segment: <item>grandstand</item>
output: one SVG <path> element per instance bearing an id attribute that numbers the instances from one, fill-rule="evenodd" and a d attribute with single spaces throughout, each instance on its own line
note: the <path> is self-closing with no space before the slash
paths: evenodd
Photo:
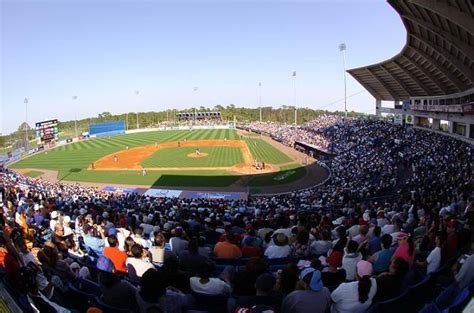
<path id="1" fill-rule="evenodd" d="M 188 199 L 173 197 L 153 197 L 136 193 L 113 193 L 94 187 L 31 178 L 9 169 L 0 169 L 0 279 L 0 304 L 11 311 L 34 312 L 164 312 L 174 313 L 221 312 L 235 313 L 266 312 L 372 312 L 472 312 L 474 289 L 474 186 L 473 175 L 474 147 L 472 143 L 473 115 L 472 80 L 474 9 L 469 0 L 388 0 L 401 16 L 408 31 L 408 43 L 400 54 L 385 62 L 348 71 L 375 97 L 377 114 L 393 113 L 404 116 L 401 124 L 377 119 L 345 118 L 335 115 L 323 115 L 299 127 L 274 123 L 255 122 L 245 125 L 247 130 L 270 135 L 286 146 L 325 155 L 320 160 L 332 173 L 326 184 L 288 194 L 252 197 L 246 200 Z M 382 101 L 395 101 L 394 108 L 381 107 Z"/>
<path id="2" fill-rule="evenodd" d="M 403 116 L 400 120 L 412 124 L 416 127 L 422 127 L 437 131 L 442 131 L 460 138 L 474 139 L 474 54 L 474 30 L 472 1 L 460 0 L 440 1 L 418 0 L 389 0 L 388 2 L 400 16 L 407 32 L 407 42 L 400 53 L 388 60 L 376 64 L 348 70 L 351 75 L 374 96 L 376 103 L 376 114 L 388 113 Z M 394 107 L 382 107 L 382 101 L 394 101 Z M 440 127 L 443 123 L 447 124 L 446 128 Z"/>

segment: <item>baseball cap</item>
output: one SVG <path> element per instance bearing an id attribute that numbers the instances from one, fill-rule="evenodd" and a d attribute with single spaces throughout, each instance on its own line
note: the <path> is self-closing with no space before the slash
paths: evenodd
<path id="1" fill-rule="evenodd" d="M 402 240 L 408 238 L 408 234 L 403 232 L 399 232 L 397 235 L 397 240 Z"/>
<path id="2" fill-rule="evenodd" d="M 108 230 L 108 236 L 117 235 L 118 232 L 116 228 L 112 227 Z"/>
<path id="3" fill-rule="evenodd" d="M 300 274 L 300 279 L 301 279 L 307 283 L 311 289 L 311 290 L 316 291 L 321 291 L 323 287 L 323 283 L 321 279 L 321 272 L 311 267 L 308 267 L 303 270 Z"/>
<path id="4" fill-rule="evenodd" d="M 110 259 L 102 255 L 102 257 L 101 255 L 97 261 L 97 262 L 96 266 L 99 270 L 111 273 L 114 272 L 114 265 Z"/>
<path id="5" fill-rule="evenodd" d="M 357 273 L 359 276 L 360 277 L 369 276 L 372 274 L 373 268 L 372 264 L 370 262 L 363 260 L 362 260 L 358 262 L 356 268 L 357 266 Z"/>

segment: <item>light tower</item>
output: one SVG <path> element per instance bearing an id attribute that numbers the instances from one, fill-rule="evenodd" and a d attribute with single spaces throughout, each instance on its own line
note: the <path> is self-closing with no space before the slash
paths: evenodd
<path id="1" fill-rule="evenodd" d="M 345 54 L 346 48 L 347 48 L 345 43 L 341 43 L 339 46 L 339 50 L 342 52 L 343 60 L 344 79 L 344 104 L 345 116 L 347 119 L 347 96 L 346 77 L 346 73 L 345 58 Z"/>

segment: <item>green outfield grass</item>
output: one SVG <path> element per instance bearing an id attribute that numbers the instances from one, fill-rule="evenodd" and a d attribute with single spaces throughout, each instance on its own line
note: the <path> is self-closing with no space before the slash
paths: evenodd
<path id="1" fill-rule="evenodd" d="M 24 174 L 26 176 L 33 178 L 35 178 L 42 175 L 43 174 L 45 173 L 40 171 L 31 170 Z"/>
<path id="2" fill-rule="evenodd" d="M 248 146 L 255 160 L 266 162 L 264 163 L 278 164 L 276 165 L 286 163 L 292 161 L 291 158 L 286 155 L 272 146 L 272 145 L 261 139 L 255 138 L 244 138 L 244 139 Z"/>
<path id="3" fill-rule="evenodd" d="M 206 153 L 209 155 L 201 158 L 191 158 L 186 155 L 196 152 L 196 148 L 193 147 L 169 148 L 160 149 L 151 156 L 143 161 L 141 165 L 145 167 L 228 167 L 239 163 L 243 163 L 244 161 L 240 148 L 236 147 L 212 146 L 214 147 L 204 147 L 200 148 L 201 153 Z"/>

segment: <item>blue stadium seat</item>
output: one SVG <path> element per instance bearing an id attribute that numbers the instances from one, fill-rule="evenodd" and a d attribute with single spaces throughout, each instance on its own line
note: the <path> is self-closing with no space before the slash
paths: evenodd
<path id="1" fill-rule="evenodd" d="M 226 312 L 227 308 L 227 302 L 230 296 L 220 296 L 208 295 L 197 293 L 192 293 L 192 294 L 196 301 L 194 306 L 191 309 L 201 311 L 212 313 L 219 313 Z"/>
<path id="2" fill-rule="evenodd" d="M 101 309 L 103 312 L 104 313 L 123 313 L 130 312 L 130 310 L 129 309 L 125 309 L 109 305 L 104 302 L 103 301 L 100 297 L 95 297 L 95 302 L 97 307 Z"/>
<path id="3" fill-rule="evenodd" d="M 69 282 L 68 287 L 67 300 L 68 308 L 72 308 L 78 310 L 82 312 L 86 311 L 89 306 L 93 303 L 95 299 L 94 295 L 83 291 L 73 284 Z"/>
<path id="4" fill-rule="evenodd" d="M 80 279 L 78 285 L 81 290 L 87 293 L 95 295 L 101 294 L 102 292 L 100 288 L 99 284 L 87 279 Z"/>

